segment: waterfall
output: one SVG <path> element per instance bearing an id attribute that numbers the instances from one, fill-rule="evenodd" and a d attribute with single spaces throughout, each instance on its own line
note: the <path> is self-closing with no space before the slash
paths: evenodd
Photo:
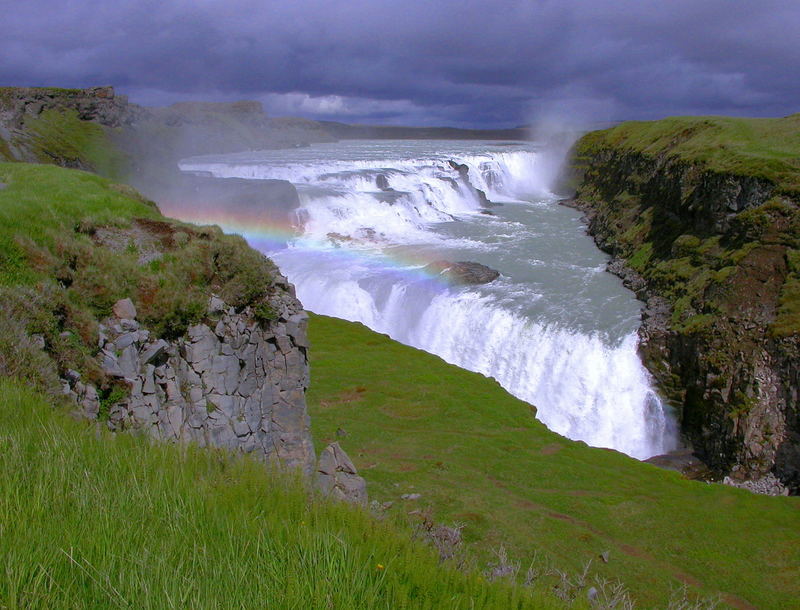
<path id="1" fill-rule="evenodd" d="M 588 247 L 574 216 L 559 207 L 549 189 L 541 154 L 529 147 L 448 143 L 368 142 L 335 145 L 297 152 L 273 151 L 183 160 L 181 169 L 223 177 L 288 180 L 296 186 L 301 201 L 295 220 L 300 235 L 284 248 L 267 252 L 296 286 L 299 298 L 310 311 L 360 322 L 403 343 L 431 352 L 454 364 L 495 378 L 509 392 L 537 406 L 539 419 L 551 429 L 570 438 L 644 458 L 671 450 L 676 444 L 675 424 L 656 393 L 637 353 L 638 302 L 603 270 L 603 255 Z M 497 268 L 504 276 L 486 286 L 452 286 L 424 266 L 437 258 L 475 260 Z M 254 244 L 271 228 L 252 226 L 241 232 Z M 489 207 L 481 193 L 502 207 Z M 565 244 L 557 236 L 564 234 L 574 241 Z"/>

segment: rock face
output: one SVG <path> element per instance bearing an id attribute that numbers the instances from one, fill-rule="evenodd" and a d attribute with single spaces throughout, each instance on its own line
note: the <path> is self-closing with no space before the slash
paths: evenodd
<path id="1" fill-rule="evenodd" d="M 154 338 L 132 318 L 111 318 L 102 326 L 99 341 L 102 370 L 127 390 L 127 397 L 109 407 L 108 424 L 113 430 L 140 429 L 159 440 L 193 442 L 201 446 L 214 446 L 256 455 L 266 460 L 276 459 L 290 467 L 298 467 L 308 474 L 313 470 L 314 457 L 304 393 L 310 380 L 306 353 L 308 342 L 306 333 L 307 317 L 296 301 L 280 318 L 267 324 L 259 323 L 248 308 L 238 314 L 216 297 L 209 300 L 208 322 L 191 326 L 184 337 L 172 342 Z M 97 392 L 71 383 L 71 390 L 90 418 L 98 417 Z M 136 315 L 129 301 L 119 301 L 114 308 L 117 315 Z"/>
<path id="2" fill-rule="evenodd" d="M 467 187 L 476 197 L 483 207 L 491 207 L 499 204 L 495 204 L 489 200 L 484 191 L 475 187 L 474 186 L 469 179 L 469 167 L 465 164 L 460 164 L 452 160 L 447 160 L 450 167 L 459 173 L 459 175 L 463 182 Z"/>
<path id="3" fill-rule="evenodd" d="M 355 467 L 350 459 L 340 447 L 338 442 L 334 442 L 324 449 L 320 455 L 317 467 L 317 483 L 323 494 L 356 504 L 366 505 L 367 501 L 366 484 L 363 478 L 358 475 Z"/>
<path id="4" fill-rule="evenodd" d="M 700 457 L 719 478 L 735 471 L 737 480 L 760 480 L 772 473 L 795 494 L 800 490 L 800 416 L 797 403 L 800 390 L 800 342 L 797 334 L 774 331 L 793 241 L 791 217 L 798 204 L 786 196 L 775 197 L 776 186 L 767 180 L 712 171 L 701 163 L 619 149 L 611 145 L 584 152 L 579 146 L 576 158 L 583 156 L 576 198 L 570 204 L 586 213 L 589 231 L 600 247 L 616 257 L 608 266 L 646 305 L 642 317 L 640 353 L 664 394 L 680 413 L 682 431 Z"/>
<path id="5" fill-rule="evenodd" d="M 500 274 L 498 271 L 479 263 L 463 261 L 459 262 L 452 262 L 440 260 L 429 264 L 425 268 L 427 272 L 443 275 L 450 283 L 465 285 L 483 284 L 491 282 L 498 278 Z"/>
<path id="6" fill-rule="evenodd" d="M 116 95 L 112 87 L 98 87 L 82 89 L 39 88 L 31 87 L 0 87 L 0 159 L 33 162 L 38 162 L 42 160 L 31 140 L 29 123 L 47 111 L 66 112 L 73 112 L 79 120 L 91 122 L 110 128 L 121 128 L 138 120 L 145 113 L 144 109 L 128 103 L 127 96 Z M 53 160 L 67 166 L 92 169 L 72 160 L 63 161 L 56 152 Z"/>

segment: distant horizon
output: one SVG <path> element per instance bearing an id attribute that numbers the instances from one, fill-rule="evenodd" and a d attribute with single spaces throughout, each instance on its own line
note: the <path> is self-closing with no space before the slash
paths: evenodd
<path id="1" fill-rule="evenodd" d="M 217 100 L 254 99 L 262 102 L 268 114 L 369 125 L 450 126 L 461 129 L 492 129 L 577 118 L 580 124 L 627 120 L 651 120 L 667 116 L 781 117 L 796 112 L 800 91 L 800 3 L 774 0 L 751 3 L 634 0 L 558 1 L 503 0 L 491 5 L 475 0 L 408 1 L 401 3 L 354 0 L 336 5 L 315 0 L 291 2 L 238 0 L 194 2 L 175 0 L 156 4 L 125 0 L 109 5 L 101 0 L 38 0 L 7 11 L 0 47 L 0 83 L 61 84 L 80 87 L 111 82 L 135 103 L 155 107 L 192 99 Z"/>

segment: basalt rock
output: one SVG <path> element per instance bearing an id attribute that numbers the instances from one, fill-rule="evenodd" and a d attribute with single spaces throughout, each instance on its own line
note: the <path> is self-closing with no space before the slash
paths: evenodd
<path id="1" fill-rule="evenodd" d="M 584 150 L 577 144 L 578 189 L 575 199 L 567 204 L 585 212 L 589 232 L 600 247 L 614 256 L 608 267 L 645 303 L 640 330 L 640 354 L 664 395 L 680 415 L 682 434 L 718 479 L 736 472 L 736 481 L 760 481 L 772 475 L 795 494 L 800 490 L 800 417 L 797 410 L 800 387 L 800 341 L 796 333 L 782 334 L 772 328 L 779 313 L 781 289 L 789 273 L 787 265 L 792 215 L 798 204 L 785 195 L 770 209 L 768 202 L 778 188 L 766 179 L 711 170 L 701 162 L 602 146 Z"/>
<path id="2" fill-rule="evenodd" d="M 456 171 L 457 171 L 463 184 L 478 200 L 483 207 L 490 207 L 498 205 L 490 201 L 483 190 L 476 188 L 469 179 L 469 167 L 465 164 L 458 163 L 452 160 L 448 160 L 449 166 Z"/>
<path id="3" fill-rule="evenodd" d="M 490 283 L 501 275 L 498 271 L 479 263 L 462 261 L 460 262 L 452 262 L 441 260 L 429 264 L 425 268 L 427 272 L 438 274 L 444 277 L 450 282 L 454 284 L 469 285 Z"/>
<path id="4" fill-rule="evenodd" d="M 317 466 L 317 483 L 323 494 L 339 499 L 361 505 L 367 505 L 366 481 L 359 476 L 355 467 L 350 459 L 341 447 L 337 441 L 326 447 L 321 453 Z"/>
<path id="5" fill-rule="evenodd" d="M 131 303 L 119 302 L 114 308 L 118 315 L 100 325 L 99 358 L 104 373 L 126 391 L 126 397 L 110 407 L 106 422 L 112 430 L 141 429 L 157 440 L 195 443 L 200 446 L 213 446 L 255 455 L 264 460 L 276 460 L 290 467 L 297 467 L 310 475 L 315 461 L 305 400 L 305 391 L 309 383 L 307 323 L 307 316 L 288 292 L 284 302 L 271 305 L 280 315 L 270 322 L 259 321 L 249 307 L 240 312 L 228 307 L 217 297 L 210 298 L 207 321 L 190 327 L 185 336 L 173 341 L 154 338 L 131 317 L 122 318 L 117 316 L 134 314 Z M 96 390 L 82 385 L 79 381 L 66 381 L 66 392 L 73 393 L 88 418 L 97 419 L 99 408 Z"/>

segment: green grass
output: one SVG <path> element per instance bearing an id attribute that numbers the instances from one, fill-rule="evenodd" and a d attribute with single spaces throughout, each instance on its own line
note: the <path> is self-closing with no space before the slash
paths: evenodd
<path id="1" fill-rule="evenodd" d="M 720 172 L 764 178 L 774 182 L 783 193 L 800 194 L 800 113 L 783 118 L 741 118 L 710 116 L 686 117 L 672 117 L 652 122 L 630 121 L 610 129 L 589 134 L 584 144 L 588 147 L 597 146 L 608 146 L 656 155 L 675 156 L 683 160 L 705 162 L 710 169 Z"/>
<path id="2" fill-rule="evenodd" d="M 416 509 L 431 510 L 437 521 L 465 523 L 464 534 L 474 552 L 484 560 L 491 559 L 491 550 L 504 546 L 524 567 L 537 555 L 540 562 L 574 573 L 592 559 L 592 574 L 624 582 L 644 607 L 664 607 L 672 589 L 686 583 L 698 594 L 761 607 L 791 607 L 800 597 L 800 498 L 766 497 L 721 485 L 693 482 L 612 451 L 595 449 L 557 436 L 535 420 L 530 406 L 506 393 L 495 381 L 444 363 L 439 358 L 396 343 L 357 324 L 314 315 L 310 323 L 312 382 L 308 397 L 312 427 L 318 447 L 336 438 L 339 427 L 347 433 L 340 441 L 368 482 L 370 497 L 395 503 L 389 511 L 404 514 Z M 421 493 L 418 501 L 402 501 L 401 494 Z M 598 555 L 610 550 L 610 561 L 605 565 Z"/>
<path id="3" fill-rule="evenodd" d="M 152 443 L 130 435 L 112 436 L 61 415 L 38 396 L 7 379 L 0 379 L 0 548 L 3 574 L 0 580 L 0 607 L 5 608 L 458 608 L 558 608 L 554 599 L 502 583 L 489 584 L 477 573 L 463 573 L 439 564 L 433 553 L 389 520 L 378 521 L 360 509 L 315 498 L 297 481 L 285 475 L 267 473 L 263 464 L 215 451 Z"/>
<path id="4" fill-rule="evenodd" d="M 90 173 L 45 165 L 9 163 L 0 165 L 0 180 L 9 186 L 0 191 L 0 326 L 44 335 L 47 352 L 52 355 L 62 373 L 70 367 L 83 372 L 85 378 L 106 391 L 112 390 L 96 364 L 97 321 L 109 315 L 115 301 L 128 297 L 137 305 L 138 319 L 158 336 L 177 337 L 204 316 L 209 295 L 214 292 L 235 308 L 261 304 L 280 288 L 275 285 L 276 269 L 272 263 L 248 247 L 241 237 L 224 235 L 218 227 L 198 227 L 163 218 L 156 206 L 125 185 L 120 185 Z M 0 342 L 0 364 L 14 362 L 14 345 Z M 39 371 L 15 372 L 35 378 Z M 9 368 L 0 366 L 0 374 Z"/>
<path id="5" fill-rule="evenodd" d="M 40 162 L 57 164 L 63 166 L 91 170 L 108 177 L 121 177 L 125 164 L 125 157 L 112 144 L 108 129 L 94 122 L 81 120 L 75 110 L 58 111 L 50 109 L 43 112 L 38 116 L 26 122 L 26 129 L 29 134 L 29 142 L 34 153 Z"/>

